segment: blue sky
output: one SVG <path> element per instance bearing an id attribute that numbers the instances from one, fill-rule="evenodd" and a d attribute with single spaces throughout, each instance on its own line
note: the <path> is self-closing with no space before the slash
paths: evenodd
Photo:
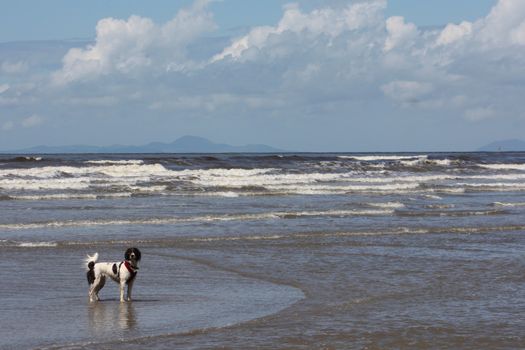
<path id="1" fill-rule="evenodd" d="M 64 0 L 0 0 L 1 10 L 0 15 L 0 42 L 28 40 L 46 40 L 72 38 L 91 38 L 95 36 L 95 25 L 99 19 L 106 17 L 127 18 L 133 14 L 151 18 L 157 22 L 165 22 L 170 20 L 180 8 L 192 4 L 192 0 L 156 0 L 152 1 L 136 0 L 96 0 L 86 1 Z M 400 15 L 419 26 L 434 25 L 442 25 L 452 22 L 459 22 L 463 20 L 474 20 L 486 15 L 496 0 L 390 0 L 386 12 L 386 16 Z M 295 1 L 276 0 L 223 0 L 212 3 L 211 8 L 219 28 L 224 32 L 246 27 L 275 24 L 282 16 L 282 6 Z M 297 2 L 307 11 L 331 2 L 324 1 L 305 0 Z M 351 1 L 333 1 L 332 3 L 340 5 Z"/>
<path id="2" fill-rule="evenodd" d="M 264 143 L 285 149 L 303 151 L 367 151 L 472 150 L 495 140 L 524 137 L 525 121 L 525 2 L 521 0 L 443 0 L 437 1 L 403 0 L 328 1 L 310 0 L 296 2 L 235 0 L 159 1 L 119 0 L 109 1 L 34 0 L 0 1 L 0 151 L 42 144 L 53 145 L 81 144 L 141 144 L 153 141 L 169 142 L 188 133 L 231 144 Z"/>

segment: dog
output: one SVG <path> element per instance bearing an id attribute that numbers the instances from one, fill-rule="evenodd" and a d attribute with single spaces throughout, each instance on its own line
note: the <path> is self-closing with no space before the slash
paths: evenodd
<path id="1" fill-rule="evenodd" d="M 125 259 L 120 262 L 97 262 L 99 256 L 97 252 L 92 256 L 88 255 L 85 261 L 87 272 L 87 278 L 89 285 L 89 298 L 90 302 L 100 301 L 98 294 L 105 284 L 106 278 L 110 278 L 119 284 L 120 288 L 120 302 L 131 301 L 132 288 L 139 268 L 138 264 L 141 259 L 141 253 L 139 249 L 133 247 L 126 250 L 124 255 Z M 127 284 L 127 294 L 124 299 L 124 289 Z"/>

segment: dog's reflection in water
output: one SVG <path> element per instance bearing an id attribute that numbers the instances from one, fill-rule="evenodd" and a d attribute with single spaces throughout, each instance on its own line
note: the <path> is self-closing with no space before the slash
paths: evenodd
<path id="1" fill-rule="evenodd" d="M 89 322 L 91 331 L 96 335 L 106 335 L 109 333 L 116 331 L 125 331 L 134 330 L 137 326 L 137 321 L 135 309 L 133 303 L 101 302 L 93 303 L 88 306 L 89 314 Z"/>

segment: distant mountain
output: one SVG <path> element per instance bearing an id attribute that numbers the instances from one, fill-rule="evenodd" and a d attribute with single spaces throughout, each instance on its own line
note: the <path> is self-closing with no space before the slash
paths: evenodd
<path id="1" fill-rule="evenodd" d="M 478 151 L 483 152 L 493 152 L 516 151 L 525 151 L 525 141 L 516 139 L 509 140 L 503 140 L 494 142 L 487 145 L 478 149 Z"/>
<path id="2" fill-rule="evenodd" d="M 30 148 L 5 152 L 2 153 L 29 154 L 45 154 L 68 153 L 267 153 L 284 152 L 282 150 L 261 144 L 252 144 L 241 146 L 235 146 L 215 143 L 205 138 L 193 136 L 184 136 L 171 143 L 154 142 L 140 146 L 115 145 L 102 147 L 85 145 L 53 146 L 38 146 Z"/>

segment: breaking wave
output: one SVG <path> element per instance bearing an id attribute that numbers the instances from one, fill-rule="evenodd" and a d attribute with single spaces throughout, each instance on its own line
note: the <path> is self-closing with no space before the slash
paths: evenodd
<path id="1" fill-rule="evenodd" d="M 110 245 L 155 244 L 161 244 L 165 245 L 185 243 L 209 243 L 224 242 L 247 241 L 266 241 L 299 239 L 322 238 L 355 237 L 378 236 L 417 235 L 442 234 L 464 234 L 468 235 L 493 233 L 502 232 L 514 232 L 525 231 L 525 225 L 495 225 L 481 227 L 477 226 L 425 227 L 394 227 L 389 229 L 369 230 L 333 231 L 300 232 L 276 234 L 258 234 L 236 235 L 206 236 L 192 236 L 165 238 L 115 240 L 73 241 L 75 240 L 57 241 L 37 241 L 33 242 L 27 241 L 0 240 L 0 247 L 31 248 L 53 248 L 65 246 L 78 246 L 89 245 L 90 247 L 99 245 L 106 247 Z"/>
<path id="2" fill-rule="evenodd" d="M 151 218 L 129 219 L 114 219 L 80 220 L 54 221 L 27 223 L 8 223 L 0 224 L 0 230 L 14 230 L 33 229 L 54 228 L 92 226 L 136 225 L 158 225 L 199 222 L 242 221 L 248 221 L 301 218 L 306 217 L 337 217 L 360 216 L 375 216 L 390 215 L 394 213 L 394 209 L 353 209 L 351 210 L 304 211 L 291 211 L 254 213 L 221 215 L 208 215 L 184 217 Z"/>
<path id="3" fill-rule="evenodd" d="M 140 159 L 92 159 L 56 160 L 27 157 L 30 165 L 13 165 L 6 163 L 0 165 L 0 200 L 44 200 L 79 199 L 92 200 L 140 195 L 178 195 L 213 196 L 231 198 L 254 195 L 345 195 L 357 193 L 388 194 L 417 193 L 431 195 L 438 193 L 460 194 L 466 192 L 525 191 L 525 164 L 517 163 L 513 157 L 509 163 L 488 162 L 480 157 L 455 155 L 386 154 L 382 155 L 270 155 L 258 157 L 237 156 L 197 157 L 175 157 Z"/>

